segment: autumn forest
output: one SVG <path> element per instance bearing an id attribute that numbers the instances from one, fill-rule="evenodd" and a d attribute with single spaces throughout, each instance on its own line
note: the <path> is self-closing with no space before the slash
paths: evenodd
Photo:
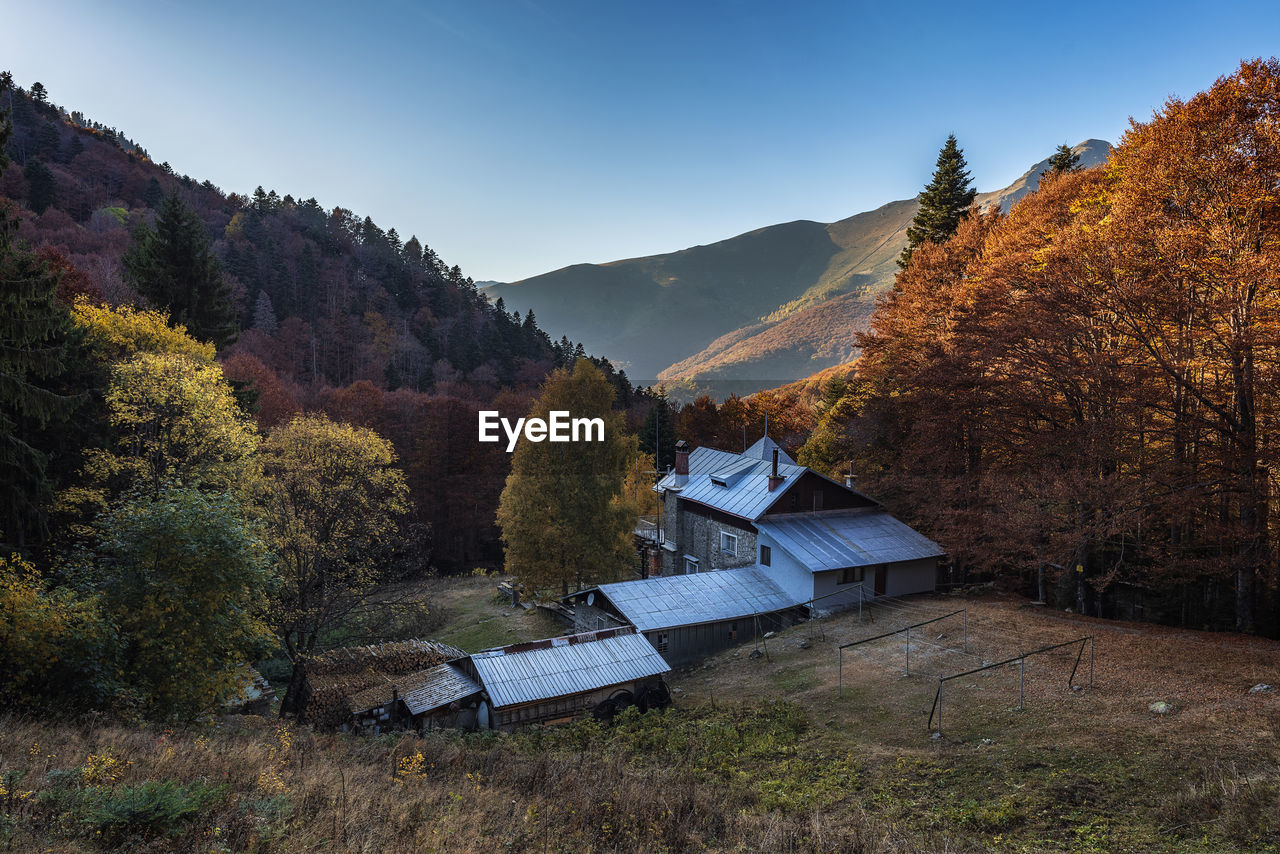
<path id="1" fill-rule="evenodd" d="M 673 463 L 675 439 L 737 451 L 767 431 L 803 464 L 856 485 L 948 550 L 945 585 L 997 581 L 1035 600 L 1086 614 L 1273 635 L 1280 631 L 1279 536 L 1272 515 L 1280 456 L 1280 62 L 1257 60 L 1131 127 L 1103 166 L 1080 170 L 1066 155 L 1011 212 L 973 207 L 960 149 L 949 139 L 926 199 L 950 190 L 951 219 L 916 219 L 896 283 L 858 334 L 855 361 L 776 391 L 675 405 L 660 388 L 638 388 L 606 359 L 485 298 L 467 276 L 423 243 L 348 210 L 278 191 L 228 192 L 159 163 L 123 133 L 55 103 L 40 83 L 24 89 L 5 75 L 0 263 L 4 282 L 0 376 L 2 601 L 21 619 L 0 636 L 0 688 L 12 703 L 64 702 L 157 720 L 192 718 L 229 693 L 234 663 L 283 649 L 292 660 L 323 648 L 333 629 L 400 582 L 504 567 L 536 587 L 569 587 L 626 576 L 638 563 L 628 541 L 634 517 L 654 512 L 649 485 Z M 474 440 L 478 411 L 544 412 L 557 401 L 601 412 L 617 440 L 591 461 L 514 456 Z M 584 469 L 585 527 L 557 521 L 545 497 Z M 111 660 L 116 673 L 87 673 L 93 662 Z M 195 618 L 205 610 L 226 615 L 216 626 Z M 139 566 L 182 568 L 149 576 Z"/>

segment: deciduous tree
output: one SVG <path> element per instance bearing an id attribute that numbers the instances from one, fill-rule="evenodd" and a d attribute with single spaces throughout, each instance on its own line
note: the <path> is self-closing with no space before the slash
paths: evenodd
<path id="1" fill-rule="evenodd" d="M 552 410 L 570 412 L 574 418 L 601 418 L 604 423 L 604 441 L 550 442 L 520 441 L 514 452 L 511 470 L 497 510 L 508 570 L 531 589 L 557 587 L 567 593 L 569 586 L 618 578 L 630 563 L 634 550 L 630 535 L 636 519 L 618 501 L 637 449 L 636 437 L 627 433 L 622 415 L 611 408 L 616 394 L 602 372 L 587 359 L 579 359 L 572 369 L 557 369 L 547 380 L 528 417 L 548 420 Z"/>

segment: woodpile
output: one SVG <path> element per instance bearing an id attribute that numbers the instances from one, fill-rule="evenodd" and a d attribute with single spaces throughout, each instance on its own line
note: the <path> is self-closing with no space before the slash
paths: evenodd
<path id="1" fill-rule="evenodd" d="M 351 721 L 354 714 L 379 703 L 375 701 L 385 692 L 385 701 L 390 699 L 393 684 L 401 694 L 410 681 L 404 678 L 442 663 L 464 657 L 465 653 L 449 645 L 431 641 L 411 640 L 358 647 L 339 648 L 307 659 L 304 663 L 305 681 L 303 690 L 302 721 L 318 728 L 337 728 Z"/>

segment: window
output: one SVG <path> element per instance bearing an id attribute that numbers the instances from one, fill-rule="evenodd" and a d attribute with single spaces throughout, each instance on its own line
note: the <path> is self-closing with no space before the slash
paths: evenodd
<path id="1" fill-rule="evenodd" d="M 729 638 L 731 642 L 737 640 L 737 622 L 730 623 L 730 629 Z"/>
<path id="2" fill-rule="evenodd" d="M 864 567 L 856 567 L 854 568 L 844 568 L 841 572 L 837 583 L 842 585 L 862 582 L 864 578 Z"/>
<path id="3" fill-rule="evenodd" d="M 762 566 L 771 566 L 771 548 L 766 545 L 760 545 L 760 559 L 759 561 Z"/>
<path id="4" fill-rule="evenodd" d="M 822 489 L 816 489 L 813 493 L 813 510 L 816 512 L 823 510 L 824 496 Z"/>
<path id="5" fill-rule="evenodd" d="M 657 632 L 654 637 L 654 646 L 656 651 L 660 653 L 668 651 L 668 633 L 664 632 Z"/>
<path id="6" fill-rule="evenodd" d="M 725 554 L 736 555 L 738 540 L 736 535 L 721 531 L 720 537 L 720 551 Z"/>
<path id="7" fill-rule="evenodd" d="M 699 570 L 699 560 L 693 556 L 686 555 L 684 559 L 684 570 L 686 574 L 696 574 Z"/>

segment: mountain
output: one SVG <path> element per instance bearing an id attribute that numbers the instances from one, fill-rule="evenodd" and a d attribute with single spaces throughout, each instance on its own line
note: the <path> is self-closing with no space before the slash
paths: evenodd
<path id="1" fill-rule="evenodd" d="M 482 291 L 492 299 L 502 298 L 509 309 L 534 311 L 540 328 L 581 341 L 588 350 L 606 355 L 636 380 L 659 380 L 696 389 L 744 393 L 794 380 L 848 360 L 853 355 L 855 334 L 864 328 L 878 296 L 891 286 L 917 200 L 899 200 L 830 224 L 803 220 L 765 227 L 718 242 L 667 254 L 598 264 L 575 265 L 510 284 L 488 284 Z M 1000 204 L 1005 209 L 1035 188 L 1049 164 L 1046 158 L 1005 188 L 977 196 L 980 205 Z M 1074 147 L 1086 168 L 1104 161 L 1111 145 L 1092 138 Z"/>

